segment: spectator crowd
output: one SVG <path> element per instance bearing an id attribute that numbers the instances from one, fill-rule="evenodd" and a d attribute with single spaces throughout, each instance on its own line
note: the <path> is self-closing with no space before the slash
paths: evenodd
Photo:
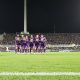
<path id="1" fill-rule="evenodd" d="M 44 32 L 45 37 L 46 36 L 48 43 L 49 44 L 55 44 L 53 45 L 58 44 L 74 44 L 72 43 L 76 44 L 80 44 L 80 33 L 47 33 L 45 34 Z M 6 34 L 5 36 L 4 34 L 4 38 L 1 42 L 0 40 L 0 44 L 8 44 L 12 45 L 15 44 L 15 35 L 17 34 Z M 37 34 L 32 34 L 35 35 Z"/>

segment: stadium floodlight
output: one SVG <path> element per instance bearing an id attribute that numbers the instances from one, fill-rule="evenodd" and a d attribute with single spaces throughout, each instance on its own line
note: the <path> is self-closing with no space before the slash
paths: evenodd
<path id="1" fill-rule="evenodd" d="M 24 32 L 26 35 L 27 31 L 27 0 L 24 0 Z"/>

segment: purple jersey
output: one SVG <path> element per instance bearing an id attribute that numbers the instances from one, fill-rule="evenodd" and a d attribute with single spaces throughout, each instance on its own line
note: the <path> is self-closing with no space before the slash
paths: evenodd
<path id="1" fill-rule="evenodd" d="M 45 47 L 46 38 L 45 37 L 41 37 L 40 40 L 40 47 Z"/>
<path id="2" fill-rule="evenodd" d="M 21 46 L 25 48 L 28 47 L 29 42 L 30 41 L 26 40 L 26 38 L 22 38 L 21 41 Z"/>
<path id="3" fill-rule="evenodd" d="M 27 46 L 26 45 L 26 39 L 23 39 L 23 45 Z"/>
<path id="4" fill-rule="evenodd" d="M 39 45 L 39 38 L 37 36 L 35 39 L 35 46 L 38 47 Z"/>
<path id="5" fill-rule="evenodd" d="M 34 46 L 34 42 L 33 38 L 31 38 L 29 44 L 30 47 L 32 48 Z"/>
<path id="6" fill-rule="evenodd" d="M 15 43 L 16 45 L 20 45 L 20 38 L 18 37 L 15 38 Z"/>
<path id="7" fill-rule="evenodd" d="M 26 45 L 29 46 L 29 39 L 26 39 Z"/>
<path id="8" fill-rule="evenodd" d="M 23 46 L 23 42 L 24 42 L 22 38 L 21 40 L 21 46 Z"/>

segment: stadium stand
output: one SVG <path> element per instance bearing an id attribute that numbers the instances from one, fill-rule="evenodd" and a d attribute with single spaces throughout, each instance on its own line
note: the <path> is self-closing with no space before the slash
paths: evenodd
<path id="1" fill-rule="evenodd" d="M 6 34 L 4 35 L 4 39 L 2 40 L 2 44 L 6 44 L 10 45 L 15 44 L 15 35 L 17 35 L 12 33 L 10 34 Z"/>
<path id="2" fill-rule="evenodd" d="M 47 44 L 48 44 L 47 49 L 51 49 L 51 51 L 59 51 L 59 50 L 75 50 L 76 51 L 76 50 L 79 51 L 80 50 L 80 45 L 79 44 L 80 44 L 80 33 L 45 33 L 43 35 L 45 35 L 47 39 Z M 0 43 L 1 45 L 14 45 L 15 44 L 15 36 L 16 34 L 11 33 L 11 34 L 5 34 L 3 40 L 0 40 Z M 12 46 L 11 47 L 9 47 L 9 49 L 13 49 L 13 47 Z M 70 47 L 66 46 L 69 45 Z M 34 34 L 35 35 L 35 34 Z M 54 45 L 54 46 L 53 46 Z M 71 45 L 71 46 L 70 45 Z M 11 47 L 12 47 L 12 48 Z"/>
<path id="3" fill-rule="evenodd" d="M 47 38 L 49 44 L 70 44 L 74 43 L 75 44 L 80 44 L 80 33 L 53 33 L 55 34 L 48 33 L 50 34 L 45 34 Z"/>
<path id="4" fill-rule="evenodd" d="M 72 44 L 72 43 L 76 44 L 80 44 L 80 33 L 47 33 L 45 34 L 44 32 L 44 34 L 46 37 L 48 41 L 48 44 Z M 15 34 L 6 34 L 4 37 L 3 41 L 2 39 L 2 44 L 14 44 Z M 35 35 L 35 34 L 34 33 L 34 35 Z M 0 42 L 1 42 L 1 41 L 0 40 Z"/>

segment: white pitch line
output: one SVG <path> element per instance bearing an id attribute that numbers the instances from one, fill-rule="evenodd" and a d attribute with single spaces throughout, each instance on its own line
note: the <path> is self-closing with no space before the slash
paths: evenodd
<path id="1" fill-rule="evenodd" d="M 71 76 L 79 75 L 80 77 L 80 72 L 0 72 L 0 75 L 10 75 L 23 76 L 51 76 L 64 75 L 73 75 Z"/>

